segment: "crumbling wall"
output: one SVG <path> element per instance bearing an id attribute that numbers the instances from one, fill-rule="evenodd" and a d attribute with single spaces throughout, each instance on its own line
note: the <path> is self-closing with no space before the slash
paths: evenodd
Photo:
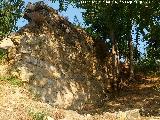
<path id="1" fill-rule="evenodd" d="M 8 67 L 9 74 L 19 77 L 23 81 L 30 84 L 32 86 L 32 90 L 41 97 L 42 100 L 54 106 L 57 106 L 63 108 L 82 109 L 88 103 L 96 104 L 102 102 L 103 102 L 105 88 L 104 81 L 105 72 L 103 68 L 97 59 L 96 55 L 96 51 L 94 45 L 94 41 L 81 29 L 76 28 L 69 22 L 64 18 L 58 15 L 56 11 L 50 8 L 43 4 L 46 7 L 41 7 L 41 9 L 38 9 L 34 6 L 38 4 L 36 3 L 32 5 L 33 9 L 25 13 L 25 18 L 29 20 L 29 23 L 18 31 L 18 32 L 12 35 L 8 38 L 13 44 L 6 48 L 8 51 Z M 0 43 L 0 48 L 5 48 L 6 46 Z M 39 21 L 39 16 L 45 18 L 40 20 Z M 3 42 L 7 41 L 6 38 Z"/>

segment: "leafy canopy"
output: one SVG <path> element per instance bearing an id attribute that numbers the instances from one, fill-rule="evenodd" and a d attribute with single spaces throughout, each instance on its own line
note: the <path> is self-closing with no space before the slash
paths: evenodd
<path id="1" fill-rule="evenodd" d="M 1 0 L 0 5 L 0 37 L 4 36 L 4 35 L 16 30 L 17 30 L 17 26 L 16 25 L 17 20 L 22 16 L 22 11 L 24 6 L 22 5 L 24 5 L 24 1 L 22 0 Z"/>

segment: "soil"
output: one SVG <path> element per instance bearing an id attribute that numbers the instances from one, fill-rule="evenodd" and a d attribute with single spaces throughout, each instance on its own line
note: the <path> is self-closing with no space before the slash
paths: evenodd
<path id="1" fill-rule="evenodd" d="M 102 107 L 96 109 L 91 107 L 93 105 L 88 105 L 89 109 L 85 111 L 78 111 L 59 109 L 50 105 L 46 103 L 41 102 L 36 95 L 32 94 L 29 90 L 29 85 L 18 86 L 14 86 L 4 81 L 0 81 L 0 120 L 56 120 L 159 120 L 160 118 L 160 79 L 158 78 L 147 78 L 145 79 L 133 81 L 121 90 L 119 93 L 109 97 L 108 95 L 108 98 L 104 103 Z"/>

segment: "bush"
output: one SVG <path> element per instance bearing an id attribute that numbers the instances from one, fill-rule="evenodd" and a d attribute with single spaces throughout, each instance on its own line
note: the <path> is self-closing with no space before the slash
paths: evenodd
<path id="1" fill-rule="evenodd" d="M 144 59 L 143 59 L 136 64 L 134 69 L 135 71 L 135 73 L 141 73 L 145 75 L 150 75 L 148 76 L 152 75 L 156 76 L 160 76 L 160 65 L 157 61 L 152 59 L 146 59 L 148 58 Z"/>

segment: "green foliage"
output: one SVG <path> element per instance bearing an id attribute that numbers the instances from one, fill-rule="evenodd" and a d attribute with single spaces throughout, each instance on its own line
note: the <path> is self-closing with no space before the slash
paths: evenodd
<path id="1" fill-rule="evenodd" d="M 4 35 L 16 30 L 17 30 L 17 28 L 16 23 L 18 19 L 22 16 L 22 13 L 24 2 L 23 0 L 1 0 L 0 5 L 0 37 L 3 37 Z"/>
<path id="2" fill-rule="evenodd" d="M 13 76 L 9 76 L 7 77 L 2 77 L 1 76 L 0 81 L 4 81 L 8 82 L 12 85 L 17 86 L 21 86 L 22 85 L 22 81 L 17 78 Z"/>
<path id="3" fill-rule="evenodd" d="M 135 73 L 143 73 L 145 75 L 150 75 L 148 76 L 152 75 L 156 76 L 160 76 L 160 63 L 156 60 L 151 59 L 147 58 L 143 59 L 141 59 L 135 66 Z"/>
<path id="4" fill-rule="evenodd" d="M 144 67 L 150 71 L 155 71 L 154 67 L 158 65 L 153 62 L 159 59 L 160 59 L 160 44 L 159 40 L 160 36 L 160 9 L 159 0 L 145 1 L 134 0 L 130 1 L 132 3 L 128 3 L 129 1 L 128 2 L 124 0 L 110 0 L 106 2 L 107 1 L 93 0 L 69 0 L 69 3 L 72 3 L 77 7 L 84 9 L 83 17 L 86 25 L 88 26 L 87 31 L 90 35 L 96 39 L 101 39 L 105 41 L 109 48 L 108 50 L 111 51 L 112 38 L 111 37 L 111 32 L 114 32 L 116 41 L 118 46 L 118 49 L 120 56 L 124 58 L 129 57 L 130 53 L 129 46 L 128 48 L 128 44 L 130 37 L 130 35 L 133 34 L 132 27 L 135 26 L 136 30 L 136 34 L 135 32 L 136 37 L 134 45 L 133 57 L 136 62 L 140 59 L 140 52 L 138 51 L 139 41 L 141 41 L 141 34 L 145 38 L 144 41 L 147 41 L 147 53 L 148 59 L 146 60 L 141 60 L 137 65 L 139 64 L 141 66 L 138 68 Z M 67 0 L 55 0 L 53 1 L 58 1 L 64 4 L 66 6 L 69 4 L 65 4 Z M 145 29 L 148 33 L 146 36 Z"/>
<path id="5" fill-rule="evenodd" d="M 76 2 L 76 0 L 49 0 L 53 2 L 54 2 L 58 1 L 59 3 L 59 11 L 66 11 L 68 9 L 68 5 L 74 2 Z"/>
<path id="6" fill-rule="evenodd" d="M 156 25 L 152 26 L 152 27 L 150 31 L 152 31 L 145 36 L 147 39 L 148 37 L 147 44 L 148 44 L 147 49 L 147 56 L 151 59 L 156 59 L 154 60 L 160 59 L 160 25 Z"/>
<path id="7" fill-rule="evenodd" d="M 46 116 L 45 118 L 46 114 L 43 112 L 34 112 L 31 110 L 30 109 L 29 114 L 32 118 L 34 120 L 46 120 Z"/>
<path id="8" fill-rule="evenodd" d="M 5 57 L 6 53 L 6 51 L 2 49 L 0 49 L 0 60 L 1 60 Z"/>
<path id="9" fill-rule="evenodd" d="M 135 25 L 136 27 L 136 45 L 141 40 L 140 35 L 143 35 L 148 46 L 147 49 L 147 55 L 148 59 L 152 59 L 155 60 L 160 59 L 160 44 L 159 40 L 160 36 L 160 9 L 159 0 L 145 1 L 141 1 L 142 3 L 138 0 L 132 0 L 131 3 L 128 3 L 124 0 L 114 0 L 116 1 L 111 0 L 107 1 L 93 0 L 49 0 L 53 2 L 59 1 L 59 11 L 67 10 L 69 4 L 71 4 L 75 7 L 81 8 L 85 10 L 85 12 L 83 12 L 83 16 L 85 23 L 88 27 L 86 30 L 90 35 L 96 39 L 100 39 L 104 40 L 108 47 L 108 51 L 111 51 L 111 47 L 112 41 L 111 36 L 111 32 L 114 32 L 116 41 L 118 46 L 118 50 L 121 57 L 125 57 L 124 58 L 129 56 L 129 52 L 128 43 L 130 36 L 132 33 L 132 26 Z M 22 12 L 24 5 L 24 0 L 1 0 L 0 5 L 0 38 L 6 34 L 10 33 L 11 31 L 15 31 L 17 28 L 16 23 L 18 19 L 22 16 Z M 138 60 L 140 55 L 137 47 L 134 47 L 134 56 L 135 60 Z M 78 27 L 81 26 L 76 16 L 75 15 L 74 27 Z M 4 53 L 0 49 L 0 59 L 4 58 Z M 151 65 L 142 64 L 146 67 L 153 65 L 151 61 Z M 144 29 L 149 33 L 145 35 Z"/>
<path id="10" fill-rule="evenodd" d="M 37 100 L 35 101 L 41 100 L 41 95 L 38 93 L 34 91 L 31 91 L 31 92 L 33 95 L 33 100 Z"/>

